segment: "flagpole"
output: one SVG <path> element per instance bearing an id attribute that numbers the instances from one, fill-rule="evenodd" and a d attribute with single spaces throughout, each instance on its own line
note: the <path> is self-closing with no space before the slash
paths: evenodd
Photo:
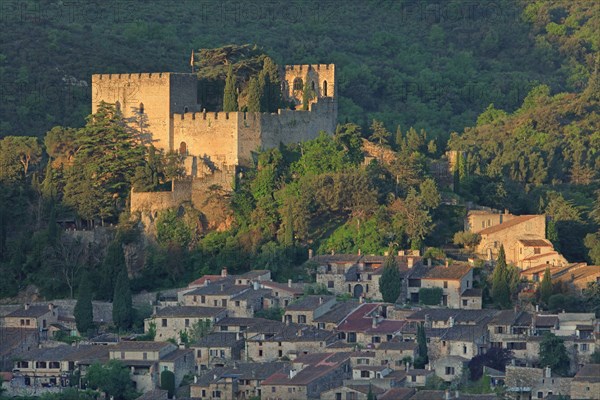
<path id="1" fill-rule="evenodd" d="M 191 72 L 194 73 L 194 51 L 192 48 L 190 63 L 191 68 Z"/>

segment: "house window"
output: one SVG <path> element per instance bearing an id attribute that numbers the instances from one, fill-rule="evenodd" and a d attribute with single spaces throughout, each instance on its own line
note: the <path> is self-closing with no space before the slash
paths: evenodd
<path id="1" fill-rule="evenodd" d="M 325 329 L 325 323 L 318 323 L 318 329 Z"/>
<path id="2" fill-rule="evenodd" d="M 446 288 L 448 288 L 448 281 L 444 281 L 443 283 L 443 287 Z"/>
<path id="3" fill-rule="evenodd" d="M 442 346 L 445 347 L 446 347 L 446 342 L 444 339 L 442 342 Z"/>
<path id="4" fill-rule="evenodd" d="M 537 248 L 534 248 L 534 254 L 541 254 L 541 249 L 539 247 L 535 247 Z"/>
<path id="5" fill-rule="evenodd" d="M 145 351 L 143 354 L 143 360 L 147 360 L 147 354 Z"/>
<path id="6" fill-rule="evenodd" d="M 335 394 L 335 400 L 342 400 L 342 393 L 339 393 L 339 392 Z"/>
<path id="7" fill-rule="evenodd" d="M 276 388 L 275 387 L 271 387 L 271 392 L 274 393 L 276 392 Z"/>
<path id="8" fill-rule="evenodd" d="M 379 336 L 375 336 L 372 338 L 372 342 L 375 343 L 379 343 L 381 342 L 381 338 Z"/>
<path id="9" fill-rule="evenodd" d="M 141 103 L 139 105 L 139 112 L 140 114 L 144 114 L 144 105 L 145 104 Z"/>
<path id="10" fill-rule="evenodd" d="M 330 281 L 332 280 L 328 281 L 327 286 L 329 288 L 334 288 L 334 281 Z"/>
<path id="11" fill-rule="evenodd" d="M 503 327 L 501 326 L 497 326 L 495 329 L 495 333 L 500 334 L 504 333 L 503 331 Z"/>
<path id="12" fill-rule="evenodd" d="M 462 305 L 466 307 L 468 304 L 468 300 L 464 299 L 462 301 Z"/>
<path id="13" fill-rule="evenodd" d="M 448 375 L 454 375 L 455 373 L 454 367 L 446 367 L 445 370 L 445 374 Z"/>
<path id="14" fill-rule="evenodd" d="M 298 315 L 298 319 L 297 317 L 298 323 L 302 323 L 305 324 L 306 322 L 306 316 L 304 315 Z"/>
<path id="15" fill-rule="evenodd" d="M 293 82 L 293 90 L 303 90 L 303 80 L 300 78 L 295 78 Z"/>
<path id="16" fill-rule="evenodd" d="M 213 391 L 212 396 L 216 398 L 221 398 L 221 391 Z"/>
<path id="17" fill-rule="evenodd" d="M 369 378 L 370 376 L 370 375 L 369 371 L 363 371 L 365 370 L 361 371 L 361 377 L 364 378 Z"/>
<path id="18" fill-rule="evenodd" d="M 465 345 L 463 345 L 463 354 L 466 354 L 467 352 L 467 346 Z"/>
<path id="19" fill-rule="evenodd" d="M 121 359 L 125 359 L 125 352 L 120 352 L 120 357 Z"/>
<path id="20" fill-rule="evenodd" d="M 281 357 L 279 358 L 283 357 L 283 352 L 284 351 L 280 350 L 278 352 L 278 357 Z"/>
<path id="21" fill-rule="evenodd" d="M 323 82 L 323 97 L 327 97 L 328 95 L 328 84 L 326 80 L 324 81 Z"/>
<path id="22" fill-rule="evenodd" d="M 235 307 L 240 307 L 240 301 L 235 301 Z"/>
<path id="23" fill-rule="evenodd" d="M 417 377 L 416 375 L 412 375 L 411 378 L 411 382 L 417 382 Z"/>
<path id="24" fill-rule="evenodd" d="M 189 327 L 190 326 L 190 322 L 189 319 L 185 319 L 185 327 Z"/>
<path id="25" fill-rule="evenodd" d="M 538 399 L 542 399 L 543 397 L 543 392 L 539 391 L 538 393 L 537 391 L 537 397 Z"/>
<path id="26" fill-rule="evenodd" d="M 186 142 L 181 142 L 180 144 L 179 151 L 180 155 L 187 155 L 187 146 Z"/>
<path id="27" fill-rule="evenodd" d="M 197 358 L 200 358 L 201 356 L 201 351 L 199 348 L 197 351 Z"/>
<path id="28" fill-rule="evenodd" d="M 23 326 L 25 325 L 25 320 L 23 319 L 20 320 L 20 325 Z"/>
<path id="29" fill-rule="evenodd" d="M 205 397 L 206 395 L 206 391 L 204 388 L 202 391 L 202 397 Z"/>
<path id="30" fill-rule="evenodd" d="M 222 307 L 227 307 L 227 301 L 226 299 L 222 299 Z"/>
<path id="31" fill-rule="evenodd" d="M 167 327 L 167 319 L 162 319 L 161 323 L 162 327 Z"/>
<path id="32" fill-rule="evenodd" d="M 205 296 L 201 296 L 201 303 L 204 304 L 206 303 L 206 300 Z"/>
<path id="33" fill-rule="evenodd" d="M 582 343 L 580 347 L 581 351 L 587 351 L 588 349 L 588 344 L 584 343 Z"/>
<path id="34" fill-rule="evenodd" d="M 262 357 L 263 355 L 263 350 L 259 350 L 258 353 L 259 357 Z"/>
<path id="35" fill-rule="evenodd" d="M 213 300 L 213 303 L 216 308 L 218 305 L 218 300 L 214 299 L 216 300 Z"/>
<path id="36" fill-rule="evenodd" d="M 481 225 L 483 225 L 480 227 L 485 228 L 485 221 L 482 221 Z"/>

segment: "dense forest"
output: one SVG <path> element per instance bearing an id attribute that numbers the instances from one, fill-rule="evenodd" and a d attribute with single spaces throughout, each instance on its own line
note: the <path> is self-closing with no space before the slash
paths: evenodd
<path id="1" fill-rule="evenodd" d="M 569 260 L 600 263 L 600 152 L 599 5 L 592 2 L 500 1 L 493 8 L 469 1 L 425 2 L 411 1 L 354 2 L 339 8 L 337 2 L 275 3 L 248 8 L 236 3 L 177 2 L 172 4 L 129 1 L 64 10 L 64 3 L 49 1 L 22 2 L 21 8 L 8 8 L 2 23 L 7 36 L 0 53 L 0 78 L 7 83 L 0 108 L 0 297 L 14 296 L 32 283 L 47 297 L 73 297 L 83 277 L 94 282 L 94 298 L 110 300 L 128 262 L 123 250 L 143 242 L 143 267 L 129 282 L 133 291 L 171 287 L 226 266 L 234 273 L 252 268 L 270 268 L 277 280 L 312 278 L 305 262 L 309 248 L 321 253 L 333 251 L 382 254 L 391 246 L 424 250 L 439 258 L 461 228 L 465 201 L 518 213 L 545 212 L 550 218 L 548 236 Z M 274 80 L 274 63 L 336 63 L 339 72 L 340 122 L 336 132 L 299 145 L 283 146 L 260 153 L 256 165 L 237 180 L 233 195 L 222 197 L 233 213 L 233 222 L 226 231 L 204 232 L 198 228 L 199 213 L 192 209 L 164 211 L 158 215 L 156 238 L 147 242 L 136 217 L 127 213 L 129 188 L 159 189 L 182 174 L 180 158 L 143 145 L 108 103 L 90 116 L 90 74 L 189 70 L 190 49 L 195 49 L 199 77 L 223 79 L 224 102 L 213 106 L 227 108 L 228 80 L 244 82 L 245 107 L 268 111 L 250 96 L 260 76 Z M 90 226 L 112 225 L 105 244 L 84 246 L 57 225 L 72 221 Z M 256 43 L 228 69 L 208 49 L 232 44 Z M 448 149 L 459 153 L 452 187 L 441 181 L 433 171 Z M 376 150 L 365 163 L 366 148 Z"/>

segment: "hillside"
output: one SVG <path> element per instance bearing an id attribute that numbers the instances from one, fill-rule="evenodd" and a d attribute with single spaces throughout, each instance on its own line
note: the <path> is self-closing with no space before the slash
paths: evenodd
<path id="1" fill-rule="evenodd" d="M 89 111 L 91 74 L 169 71 L 188 71 L 191 49 L 219 47 L 227 44 L 256 43 L 275 59 L 278 64 L 333 63 L 339 65 L 340 121 L 355 122 L 365 128 L 373 118 L 382 120 L 389 129 L 415 127 L 441 137 L 474 123 L 477 116 L 490 103 L 509 111 L 516 109 L 535 82 L 548 84 L 553 91 L 575 90 L 586 83 L 591 63 L 585 56 L 591 48 L 596 26 L 592 1 L 584 7 L 573 7 L 570 1 L 553 2 L 551 7 L 541 0 L 525 9 L 519 0 L 494 1 L 494 7 L 465 0 L 445 2 L 393 1 L 354 2 L 341 8 L 336 1 L 291 3 L 282 0 L 245 6 L 241 3 L 222 3 L 183 1 L 171 3 L 136 0 L 111 2 L 90 5 L 52 0 L 27 0 L 3 5 L 2 31 L 3 39 L 0 49 L 0 81 L 4 83 L 0 108 L 0 135 L 32 135 L 40 137 L 54 125 L 81 126 Z"/>

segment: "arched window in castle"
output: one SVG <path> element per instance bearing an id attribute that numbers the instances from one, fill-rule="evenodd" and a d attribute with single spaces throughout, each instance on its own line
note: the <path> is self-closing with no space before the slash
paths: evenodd
<path id="1" fill-rule="evenodd" d="M 139 113 L 142 114 L 144 113 L 144 105 L 145 104 L 141 103 L 139 105 Z"/>
<path id="2" fill-rule="evenodd" d="M 303 90 L 303 82 L 302 78 L 295 78 L 293 82 L 293 89 L 294 91 L 299 90 Z"/>
<path id="3" fill-rule="evenodd" d="M 186 105 L 184 108 L 184 113 L 188 113 L 188 108 Z"/>
<path id="4" fill-rule="evenodd" d="M 121 105 L 119 101 L 117 100 L 115 104 L 115 111 L 120 112 L 121 110 Z"/>
<path id="5" fill-rule="evenodd" d="M 311 88 L 314 94 L 315 90 L 315 82 L 313 81 L 311 81 Z"/>
<path id="6" fill-rule="evenodd" d="M 328 95 L 328 84 L 326 80 L 324 81 L 323 82 L 323 97 L 327 97 Z"/>
<path id="7" fill-rule="evenodd" d="M 180 144 L 179 151 L 180 155 L 187 155 L 187 146 L 185 142 L 181 142 Z"/>

